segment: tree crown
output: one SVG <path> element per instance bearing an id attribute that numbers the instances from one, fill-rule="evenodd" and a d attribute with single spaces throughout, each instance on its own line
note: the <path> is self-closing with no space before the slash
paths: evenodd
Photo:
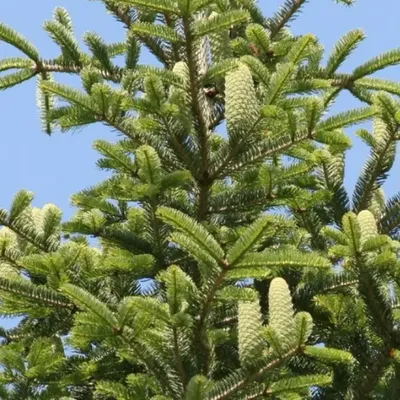
<path id="1" fill-rule="evenodd" d="M 93 146 L 102 155 L 97 166 L 110 172 L 109 178 L 72 196 L 77 212 L 69 222 L 61 223 L 61 211 L 51 203 L 40 210 L 31 206 L 32 192 L 19 191 L 8 210 L 0 210 L 0 314 L 23 317 L 16 329 L 0 330 L 0 396 L 5 399 L 223 400 L 228 399 L 395 399 L 398 393 L 400 336 L 398 315 L 400 196 L 386 200 L 381 188 L 394 163 L 400 122 L 399 83 L 377 78 L 374 73 L 400 62 L 400 50 L 389 51 L 362 64 L 349 73 L 339 72 L 343 63 L 365 36 L 357 29 L 342 36 L 323 63 L 324 49 L 313 34 L 294 36 L 287 25 L 302 10 L 305 0 L 288 0 L 274 16 L 265 18 L 258 6 L 251 0 L 102 0 L 106 9 L 125 26 L 126 40 L 120 43 L 108 43 L 95 33 L 85 33 L 86 53 L 79 47 L 68 12 L 58 7 L 43 27 L 61 50 L 55 59 L 47 59 L 22 35 L 0 23 L 0 40 L 16 47 L 23 56 L 0 60 L 0 89 L 7 89 L 36 77 L 39 106 L 44 132 L 67 131 L 100 122 L 121 135 L 116 144 L 98 139 Z M 372 130 L 358 129 L 357 134 L 371 150 L 351 197 L 344 185 L 345 156 L 352 144 L 344 128 L 372 120 Z M 344 90 L 361 100 L 358 108 L 331 115 L 330 108 Z M 57 73 L 77 74 L 82 82 L 80 90 L 57 82 Z M 140 48 L 146 48 L 158 59 L 158 66 L 139 64 Z M 98 246 L 90 245 L 88 237 L 97 238 Z"/>

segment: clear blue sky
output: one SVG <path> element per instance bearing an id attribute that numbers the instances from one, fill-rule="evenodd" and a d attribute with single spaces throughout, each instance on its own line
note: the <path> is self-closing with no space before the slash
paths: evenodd
<path id="1" fill-rule="evenodd" d="M 94 166 L 98 156 L 91 148 L 92 141 L 96 138 L 116 139 L 116 134 L 98 124 L 80 132 L 63 134 L 55 133 L 51 138 L 41 132 L 39 119 L 35 103 L 35 82 L 31 81 L 5 92 L 0 92 L 1 143 L 0 162 L 0 170 L 3 174 L 0 196 L 0 207 L 7 207 L 13 195 L 21 188 L 32 190 L 36 194 L 35 205 L 40 206 L 49 202 L 54 203 L 64 211 L 65 218 L 69 218 L 74 211 L 69 204 L 70 195 L 101 180 L 104 175 Z M 348 71 L 358 64 L 381 52 L 400 46 L 400 27 L 398 22 L 400 14 L 400 2 L 396 0 L 358 0 L 356 4 L 350 8 L 337 4 L 332 0 L 311 0 L 298 20 L 291 24 L 295 33 L 312 33 L 318 36 L 328 51 L 338 38 L 351 29 L 362 28 L 367 32 L 367 39 L 343 68 Z M 81 36 L 84 31 L 96 31 L 110 42 L 122 39 L 124 34 L 122 27 L 110 16 L 105 13 L 100 2 L 84 0 L 15 0 L 11 1 L 0 1 L 0 21 L 9 25 L 28 37 L 40 50 L 43 57 L 52 57 L 58 51 L 41 27 L 44 20 L 49 19 L 54 8 L 59 5 L 67 8 L 72 16 L 77 34 Z M 346 181 L 349 187 L 353 185 L 367 153 L 366 148 L 358 141 L 354 139 L 354 148 L 349 156 Z M 266 15 L 271 15 L 283 1 L 279 0 L 264 0 L 260 2 Z M 357 104 L 349 95 L 343 95 L 334 110 L 344 110 Z M 398 163 L 396 169 L 396 177 L 392 176 L 389 183 L 385 188 L 388 195 L 393 195 L 398 189 Z M 395 67 L 380 74 L 381 77 L 400 80 L 400 67 Z M 16 51 L 0 42 L 0 58 L 16 55 Z M 146 62 L 146 57 L 141 61 Z"/>

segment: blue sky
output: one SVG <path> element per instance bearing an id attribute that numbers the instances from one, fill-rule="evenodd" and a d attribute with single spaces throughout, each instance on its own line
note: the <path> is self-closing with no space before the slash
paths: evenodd
<path id="1" fill-rule="evenodd" d="M 95 138 L 117 139 L 115 133 L 100 125 L 95 125 L 80 132 L 63 134 L 55 133 L 51 138 L 41 132 L 39 119 L 35 102 L 35 82 L 31 81 L 0 94 L 1 137 L 0 169 L 3 173 L 0 201 L 0 207 L 8 207 L 12 196 L 22 188 L 31 190 L 36 194 L 35 205 L 40 206 L 51 201 L 63 210 L 65 218 L 69 218 L 74 211 L 69 204 L 70 195 L 101 180 L 104 174 L 96 168 L 95 163 L 98 157 L 90 146 Z M 337 4 L 332 0 L 311 0 L 298 20 L 291 25 L 295 33 L 313 33 L 319 38 L 328 51 L 340 36 L 353 28 L 363 28 L 367 34 L 367 39 L 360 47 L 344 67 L 344 71 L 349 71 L 357 65 L 382 52 L 400 46 L 400 28 L 398 22 L 400 14 L 400 2 L 396 0 L 358 0 L 356 4 L 350 8 Z M 123 27 L 105 13 L 100 2 L 84 0 L 41 0 L 40 2 L 28 0 L 0 1 L 0 21 L 9 25 L 28 37 L 40 50 L 43 57 L 49 58 L 57 54 L 57 49 L 40 26 L 44 20 L 51 18 L 52 10 L 59 5 L 67 8 L 71 14 L 78 37 L 85 31 L 95 31 L 110 42 L 122 39 L 124 35 Z M 348 159 L 346 182 L 350 188 L 355 182 L 367 153 L 367 149 L 358 141 L 354 139 L 354 147 Z M 261 2 L 265 15 L 271 15 L 284 0 L 266 0 Z M 343 95 L 334 110 L 344 110 L 358 105 L 349 95 Z M 388 195 L 392 195 L 398 191 L 397 175 L 398 165 L 396 165 L 396 177 L 392 176 L 385 188 Z M 400 79 L 400 67 L 393 67 L 378 76 L 394 79 Z M 7 45 L 0 43 L 0 58 L 17 55 L 17 52 Z M 142 62 L 148 62 L 149 58 L 143 57 Z"/>

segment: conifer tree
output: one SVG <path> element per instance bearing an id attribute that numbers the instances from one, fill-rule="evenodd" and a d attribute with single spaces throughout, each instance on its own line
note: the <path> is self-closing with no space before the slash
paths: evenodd
<path id="1" fill-rule="evenodd" d="M 0 60 L 0 89 L 6 89 L 30 79 L 37 79 L 38 101 L 44 132 L 68 131 L 101 122 L 120 135 L 116 144 L 97 139 L 93 147 L 101 154 L 98 167 L 110 171 L 109 178 L 72 196 L 77 213 L 69 222 L 62 222 L 61 210 L 50 204 L 40 209 L 32 206 L 33 193 L 23 190 L 16 195 L 8 210 L 0 210 L 0 315 L 22 318 L 16 329 L 0 329 L 0 399 L 197 400 L 260 399 L 398 399 L 400 390 L 399 271 L 400 194 L 386 200 L 382 188 L 394 164 L 400 124 L 400 83 L 379 79 L 374 73 L 400 62 L 400 50 L 389 51 L 365 62 L 350 73 L 340 73 L 342 64 L 364 38 L 363 31 L 354 30 L 340 38 L 324 62 L 324 49 L 314 35 L 293 36 L 287 25 L 304 7 L 306 0 L 287 0 L 273 16 L 265 17 L 253 0 L 102 0 L 106 10 L 120 22 L 127 35 L 123 43 L 108 43 L 96 33 L 85 33 L 86 52 L 79 46 L 68 11 L 58 7 L 43 27 L 61 50 L 55 59 L 44 59 L 32 43 L 10 27 L 0 23 L 0 40 L 18 48 L 22 56 Z M 345 157 L 352 144 L 344 128 L 369 120 L 373 128 L 356 131 L 371 151 L 351 196 L 344 185 Z M 329 109 L 345 90 L 360 100 L 359 107 L 336 115 Z M 81 90 L 56 82 L 59 73 L 78 75 Z M 139 64 L 142 47 L 152 52 L 159 66 Z M 98 239 L 95 247 L 88 238 Z"/>

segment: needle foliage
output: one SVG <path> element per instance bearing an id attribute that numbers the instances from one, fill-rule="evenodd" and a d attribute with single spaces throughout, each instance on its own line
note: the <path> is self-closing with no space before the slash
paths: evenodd
<path id="1" fill-rule="evenodd" d="M 17 193 L 7 210 L 0 210 L 0 316 L 22 318 L 15 329 L 0 329 L 0 399 L 127 400 L 226 400 L 230 399 L 331 400 L 398 399 L 400 390 L 400 266 L 399 262 L 400 194 L 386 200 L 382 188 L 392 169 L 400 136 L 400 83 L 378 78 L 381 69 L 400 63 L 400 49 L 381 54 L 345 74 L 341 66 L 364 38 L 363 31 L 353 30 L 339 39 L 327 56 L 315 35 L 295 36 L 288 25 L 303 10 L 306 0 L 287 0 L 275 14 L 265 17 L 254 0 L 101 0 L 106 11 L 119 21 L 126 33 L 124 42 L 110 43 L 92 31 L 83 36 L 84 47 L 76 37 L 68 11 L 58 7 L 43 27 L 60 51 L 54 59 L 45 58 L 30 41 L 6 25 L 0 23 L 0 40 L 19 49 L 21 56 L 0 60 L 0 89 L 8 89 L 30 79 L 37 79 L 38 104 L 44 132 L 69 131 L 103 123 L 119 135 L 117 142 L 98 140 L 93 143 L 100 156 L 97 167 L 109 171 L 108 179 L 71 196 L 77 213 L 65 223 L 60 210 L 51 203 L 40 209 L 32 206 L 33 194 L 24 190 Z M 345 187 L 346 156 L 352 145 L 345 128 L 370 121 L 356 132 L 370 152 L 354 188 Z M 346 90 L 359 100 L 359 107 L 335 114 L 329 110 Z M 80 80 L 79 88 L 58 83 L 58 74 L 73 74 Z M 156 60 L 152 65 L 140 64 L 142 48 L 150 52 Z"/>

